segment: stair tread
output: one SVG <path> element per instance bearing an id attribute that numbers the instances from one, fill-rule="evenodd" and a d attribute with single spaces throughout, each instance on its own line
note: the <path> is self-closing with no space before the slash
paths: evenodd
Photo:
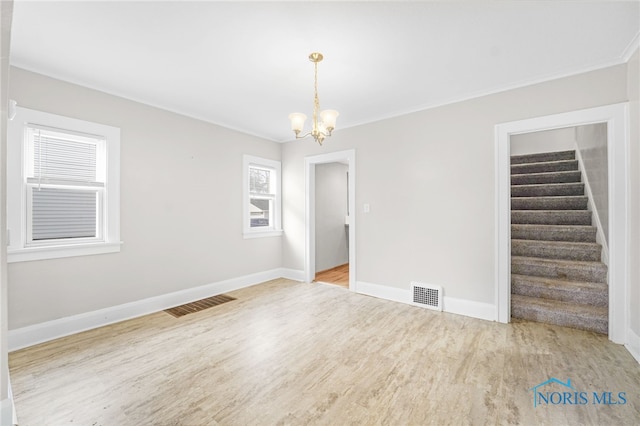
<path id="1" fill-rule="evenodd" d="M 530 187 L 564 187 L 568 186 L 570 187 L 581 186 L 586 185 L 582 182 L 556 182 L 558 183 L 538 184 L 512 184 L 511 187 L 523 188 Z"/>
<path id="2" fill-rule="evenodd" d="M 606 319 L 608 318 L 608 307 L 604 307 L 578 304 L 569 302 L 565 302 L 556 300 L 539 298 L 513 294 L 511 297 L 511 304 L 517 304 L 524 307 L 524 306 L 556 311 L 566 314 L 567 313 L 589 318 Z"/>
<path id="3" fill-rule="evenodd" d="M 562 157 L 562 159 L 575 159 L 575 150 L 566 150 L 564 151 L 557 151 L 537 153 L 527 154 L 514 155 L 510 156 L 511 164 L 522 164 L 530 162 L 537 162 L 546 161 L 539 159 L 545 158 Z M 532 161 L 526 161 L 528 160 L 534 160 Z"/>
<path id="4" fill-rule="evenodd" d="M 564 214 L 583 214 L 587 213 L 591 214 L 592 212 L 589 210 L 583 210 L 585 209 L 578 210 L 574 209 L 560 210 L 556 210 L 553 209 L 549 210 L 512 210 L 512 212 L 517 212 L 519 213 L 524 212 L 528 212 L 538 214 L 555 214 L 559 213 Z"/>
<path id="5" fill-rule="evenodd" d="M 527 263 L 533 263 L 554 264 L 554 263 L 566 266 L 597 266 L 603 268 L 608 268 L 604 263 L 596 261 L 581 261 L 573 260 L 555 259 L 541 258 L 521 256 L 512 256 L 512 261 Z"/>
<path id="6" fill-rule="evenodd" d="M 546 196 L 523 196 L 511 197 L 512 199 L 525 200 L 529 199 L 536 200 L 546 200 L 544 199 L 556 200 L 564 198 L 567 199 L 573 199 L 578 200 L 578 199 L 582 200 L 587 199 L 588 201 L 588 196 L 584 195 L 568 195 L 550 196 L 544 195 Z"/>
<path id="7" fill-rule="evenodd" d="M 608 284 L 604 283 L 581 281 L 577 281 L 564 279 L 545 277 L 533 276 L 517 274 L 511 274 L 512 279 L 517 279 L 524 280 L 550 288 L 578 288 L 586 290 L 608 291 Z"/>
<path id="8" fill-rule="evenodd" d="M 565 247 L 588 248 L 596 248 L 594 247 L 602 248 L 601 244 L 594 242 L 567 241 L 543 240 L 516 239 L 515 239 L 511 239 L 512 242 L 525 243 L 525 242 L 532 245 L 546 245 L 556 247 Z"/>

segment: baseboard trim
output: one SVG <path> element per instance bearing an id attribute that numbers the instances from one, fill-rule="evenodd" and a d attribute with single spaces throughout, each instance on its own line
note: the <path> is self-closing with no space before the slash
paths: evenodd
<path id="1" fill-rule="evenodd" d="M 254 285 L 277 278 L 286 278 L 302 282 L 303 271 L 284 268 L 277 268 L 272 270 L 251 274 L 162 295 L 94 311 L 71 316 L 8 331 L 8 348 L 10 352 L 66 336 L 149 314 L 204 298 Z"/>
<path id="2" fill-rule="evenodd" d="M 640 338 L 630 327 L 627 331 L 627 341 L 625 344 L 626 349 L 628 350 L 638 363 L 640 363 Z"/>
<path id="3" fill-rule="evenodd" d="M 280 268 L 280 277 L 296 281 L 303 282 L 305 277 L 304 276 L 304 271 L 302 270 L 298 270 L 287 268 Z"/>
<path id="4" fill-rule="evenodd" d="M 495 306 L 491 304 L 443 296 L 443 312 L 456 314 L 489 321 L 495 321 Z M 356 292 L 362 294 L 383 299 L 412 305 L 411 300 L 411 291 L 408 289 L 403 289 L 358 281 L 356 287 Z"/>

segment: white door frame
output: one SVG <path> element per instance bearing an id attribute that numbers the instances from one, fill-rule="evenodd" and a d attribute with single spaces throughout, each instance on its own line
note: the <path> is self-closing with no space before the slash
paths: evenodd
<path id="1" fill-rule="evenodd" d="M 625 343 L 626 330 L 629 326 L 629 253 L 628 249 L 629 215 L 628 187 L 629 181 L 628 159 L 629 155 L 629 135 L 628 102 L 612 105 L 499 124 L 495 126 L 496 160 L 496 262 L 495 267 L 497 280 L 495 297 L 496 311 L 496 321 L 506 323 L 510 321 L 511 282 L 510 197 L 510 136 L 523 133 L 607 122 L 608 141 L 609 249 L 609 339 L 616 343 Z"/>
<path id="2" fill-rule="evenodd" d="M 356 285 L 356 225 L 355 192 L 356 169 L 355 160 L 355 149 L 347 150 L 312 156 L 305 157 L 305 261 L 304 270 L 305 282 L 309 283 L 312 282 L 315 276 L 315 165 L 320 164 L 339 162 L 347 162 L 349 174 L 348 190 L 349 204 L 349 291 L 355 291 Z"/>

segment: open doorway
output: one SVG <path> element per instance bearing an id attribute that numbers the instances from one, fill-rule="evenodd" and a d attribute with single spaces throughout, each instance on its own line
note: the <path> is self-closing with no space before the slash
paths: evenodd
<path id="1" fill-rule="evenodd" d="M 305 224 L 306 233 L 305 270 L 305 281 L 310 283 L 316 280 L 316 272 L 322 274 L 318 280 L 325 282 L 338 281 L 344 286 L 355 292 L 356 274 L 355 262 L 356 258 L 355 228 L 356 230 L 355 205 L 355 150 L 348 150 L 309 157 L 305 158 L 305 195 L 306 201 Z"/>
<path id="2" fill-rule="evenodd" d="M 609 267 L 608 271 L 609 291 L 609 339 L 617 343 L 624 343 L 626 326 L 629 311 L 627 266 L 628 262 L 628 205 L 627 201 L 628 171 L 627 163 L 629 144 L 627 128 L 628 107 L 625 103 L 500 124 L 496 126 L 496 176 L 497 194 L 496 217 L 496 272 L 497 276 L 496 295 L 496 320 L 505 323 L 510 322 L 511 304 L 511 243 L 510 161 L 511 137 L 520 134 L 599 123 L 606 123 L 608 145 L 607 150 L 608 174 L 608 229 Z"/>
<path id="3" fill-rule="evenodd" d="M 349 288 L 349 217 L 348 198 L 349 165 L 347 161 L 318 164 L 315 167 L 315 226 L 316 230 L 315 247 L 315 281 L 339 286 Z"/>

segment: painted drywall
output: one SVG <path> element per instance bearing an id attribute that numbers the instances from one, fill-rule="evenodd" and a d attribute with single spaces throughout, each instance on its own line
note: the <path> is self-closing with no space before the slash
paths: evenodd
<path id="1" fill-rule="evenodd" d="M 8 107 L 8 89 L 11 26 L 13 13 L 13 1 L 2 1 L 0 5 L 0 141 L 0 230 L 6 229 L 6 146 Z M 13 412 L 12 402 L 8 396 L 9 382 L 8 353 L 8 296 L 6 250 L 7 243 L 5 233 L 0 231 L 0 424 L 5 425 L 13 424 L 12 420 Z"/>
<path id="2" fill-rule="evenodd" d="M 608 212 L 609 208 L 608 203 L 608 180 L 607 127 L 606 123 L 598 123 L 589 125 L 579 126 L 575 128 L 575 139 L 579 151 L 586 176 L 584 179 L 588 182 L 591 193 L 593 203 L 595 207 L 606 242 L 608 242 L 608 220 L 609 216 Z"/>
<path id="3" fill-rule="evenodd" d="M 121 237 L 124 243 L 120 253 L 40 261 L 12 263 L 8 266 L 9 292 L 9 328 L 13 329 L 186 289 L 281 267 L 281 237 L 242 239 L 242 163 L 243 153 L 275 160 L 281 159 L 279 144 L 23 70 L 11 67 L 10 96 L 23 107 L 105 124 L 121 128 Z"/>
<path id="4" fill-rule="evenodd" d="M 630 102 L 629 110 L 630 124 L 630 186 L 629 190 L 630 198 L 630 257 L 630 293 L 629 308 L 631 325 L 631 329 L 636 336 L 640 336 L 640 290 L 640 244 L 640 119 L 640 67 L 639 50 L 636 50 L 628 63 L 627 82 L 627 95 Z"/>
<path id="5" fill-rule="evenodd" d="M 357 251 L 357 280 L 363 282 L 408 290 L 412 280 L 443 286 L 444 296 L 494 304 L 495 293 L 495 163 L 495 124 L 626 101 L 626 64 L 495 94 L 347 129 L 339 129 L 320 147 L 312 141 L 286 142 L 282 152 L 285 208 L 284 221 L 283 261 L 286 268 L 300 269 L 304 268 L 304 156 L 355 148 L 357 165 L 356 187 Z M 370 204 L 370 213 L 363 213 L 363 203 Z"/>
<path id="6" fill-rule="evenodd" d="M 529 133 L 511 136 L 510 141 L 510 155 L 521 155 L 545 152 L 550 152 L 570 150 L 575 150 L 575 137 L 574 128 L 563 128 Z"/>
<path id="7" fill-rule="evenodd" d="M 348 165 L 339 163 L 316 164 L 315 171 L 316 197 L 315 201 L 316 215 L 316 252 L 316 272 L 322 271 L 348 263 L 348 242 L 345 224 L 345 218 L 347 214 L 347 179 Z"/>

